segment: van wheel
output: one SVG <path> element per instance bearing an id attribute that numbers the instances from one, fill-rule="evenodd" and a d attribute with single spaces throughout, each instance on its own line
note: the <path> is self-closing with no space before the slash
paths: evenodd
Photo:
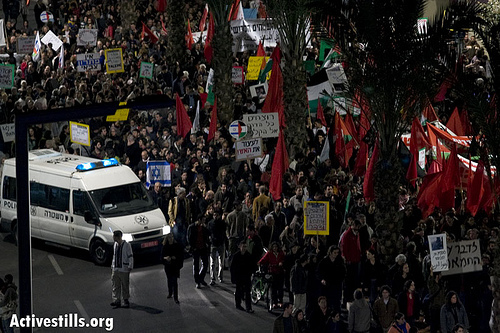
<path id="1" fill-rule="evenodd" d="M 101 240 L 97 239 L 92 242 L 90 248 L 90 254 L 93 261 L 95 263 L 98 265 L 107 265 L 111 257 L 111 248 L 107 245 Z"/>

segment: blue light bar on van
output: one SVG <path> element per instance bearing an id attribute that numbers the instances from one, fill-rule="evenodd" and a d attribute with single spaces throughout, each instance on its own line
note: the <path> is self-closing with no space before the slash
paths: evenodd
<path id="1" fill-rule="evenodd" d="M 76 170 L 79 171 L 86 171 L 103 168 L 113 166 L 119 165 L 119 162 L 114 158 L 110 158 L 112 159 L 103 160 L 95 162 L 90 162 L 77 165 Z"/>

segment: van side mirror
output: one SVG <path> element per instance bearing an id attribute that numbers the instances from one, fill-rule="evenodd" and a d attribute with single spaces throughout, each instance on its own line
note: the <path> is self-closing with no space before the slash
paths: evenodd
<path id="1" fill-rule="evenodd" d="M 97 219 L 92 215 L 90 211 L 86 210 L 84 213 L 84 218 L 86 222 L 92 224 L 96 224 L 98 223 L 98 219 Z"/>

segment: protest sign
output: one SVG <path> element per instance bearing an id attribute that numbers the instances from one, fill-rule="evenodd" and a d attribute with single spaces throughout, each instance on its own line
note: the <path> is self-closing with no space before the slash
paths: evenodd
<path id="1" fill-rule="evenodd" d="M 268 89 L 268 85 L 267 81 L 263 83 L 251 86 L 249 88 L 251 95 L 252 99 L 254 97 L 258 97 L 260 103 L 264 102 L 265 99 L 267 95 Z"/>
<path id="2" fill-rule="evenodd" d="M 99 71 L 101 70 L 100 55 L 99 53 L 87 53 L 85 54 L 77 54 L 77 71 L 80 72 L 84 72 L 88 71 L 92 72 Z"/>
<path id="3" fill-rule="evenodd" d="M 89 125 L 79 123 L 75 122 L 70 122 L 70 133 L 71 141 L 85 146 L 90 146 L 90 132 Z"/>
<path id="4" fill-rule="evenodd" d="M 235 141 L 236 159 L 238 161 L 240 161 L 262 157 L 262 138 L 254 138 L 256 139 L 243 140 Z"/>
<path id="5" fill-rule="evenodd" d="M 15 123 L 10 123 L 8 124 L 4 124 L 0 125 L 1 133 L 2 131 L 3 141 L 6 142 L 10 142 L 14 141 L 15 137 Z"/>
<path id="6" fill-rule="evenodd" d="M 260 41 L 265 40 L 265 47 L 275 47 L 279 41 L 279 31 L 274 27 L 271 19 L 267 18 L 268 19 L 257 19 L 235 20 L 231 21 L 231 32 L 233 39 L 233 52 L 256 51 Z"/>
<path id="7" fill-rule="evenodd" d="M 32 54 L 35 42 L 35 36 L 31 36 L 27 37 L 21 37 L 17 39 L 17 53 L 22 54 Z"/>
<path id="8" fill-rule="evenodd" d="M 428 238 L 430 251 L 431 265 L 434 272 L 438 272 L 447 271 L 449 268 L 448 264 L 448 260 L 446 240 L 446 234 L 438 234 L 436 235 L 429 235 Z"/>
<path id="9" fill-rule="evenodd" d="M 115 49 L 109 49 L 105 50 L 106 72 L 109 73 L 117 73 L 124 72 L 123 56 L 121 48 L 117 48 Z"/>
<path id="10" fill-rule="evenodd" d="M 97 44 L 98 33 L 98 29 L 79 29 L 77 37 L 77 45 L 80 46 L 96 46 Z"/>
<path id="11" fill-rule="evenodd" d="M 304 235 L 329 235 L 329 201 L 306 201 L 304 204 Z"/>
<path id="12" fill-rule="evenodd" d="M 152 79 L 153 77 L 154 64 L 147 62 L 141 62 L 140 71 L 139 77 L 144 78 Z"/>
<path id="13" fill-rule="evenodd" d="M 468 240 L 450 243 L 447 245 L 448 259 L 448 270 L 442 273 L 444 275 L 448 275 L 459 274 L 477 271 L 481 271 L 483 267 L 481 263 L 481 252 L 479 240 L 475 239 L 476 240 Z"/>
<path id="14" fill-rule="evenodd" d="M 12 89 L 13 85 L 14 85 L 14 81 L 15 65 L 11 64 L 0 64 L 0 88 Z"/>
<path id="15" fill-rule="evenodd" d="M 249 81 L 256 80 L 258 80 L 264 57 L 250 56 L 248 60 L 247 71 L 246 79 Z"/>
<path id="16" fill-rule="evenodd" d="M 46 45 L 47 45 L 51 44 L 54 51 L 58 51 L 60 47 L 61 47 L 63 43 L 59 38 L 59 37 L 49 30 L 41 40 L 42 43 Z"/>
<path id="17" fill-rule="evenodd" d="M 232 69 L 232 83 L 237 85 L 244 84 L 243 66 L 233 66 Z"/>
<path id="18" fill-rule="evenodd" d="M 128 108 L 119 108 L 121 109 L 117 109 L 114 115 L 108 115 L 106 119 L 107 122 L 124 121 L 126 121 L 128 118 L 129 113 L 130 109 Z M 119 106 L 124 106 L 128 103 L 126 102 L 121 102 L 120 101 Z"/>
<path id="19" fill-rule="evenodd" d="M 278 137 L 279 133 L 279 120 L 278 113 L 277 112 L 273 113 L 264 113 L 249 115 L 251 114 L 243 114 L 243 122 L 247 125 L 248 129 L 248 136 L 254 138 L 265 138 Z"/>

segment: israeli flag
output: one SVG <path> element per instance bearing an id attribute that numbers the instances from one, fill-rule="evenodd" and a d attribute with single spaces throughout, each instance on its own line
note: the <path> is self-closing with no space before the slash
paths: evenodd
<path id="1" fill-rule="evenodd" d="M 150 186 L 155 184 L 156 182 L 160 182 L 164 188 L 165 186 L 171 187 L 171 173 L 170 164 L 166 161 L 147 161 L 146 180 L 146 187 L 149 189 Z"/>

